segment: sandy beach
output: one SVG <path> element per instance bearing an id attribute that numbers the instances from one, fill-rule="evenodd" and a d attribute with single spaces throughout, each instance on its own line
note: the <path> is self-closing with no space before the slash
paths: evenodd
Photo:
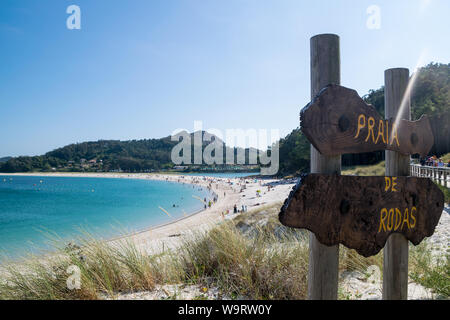
<path id="1" fill-rule="evenodd" d="M 208 176 L 199 176 L 176 174 L 150 174 L 140 173 L 136 174 L 120 173 L 21 173 L 19 174 L 0 174 L 0 176 L 31 176 L 54 177 L 73 177 L 142 179 L 166 181 L 196 185 L 209 189 L 211 193 L 217 195 L 217 202 L 213 203 L 211 207 L 183 218 L 171 221 L 159 226 L 149 226 L 145 229 L 113 239 L 108 239 L 113 243 L 120 240 L 130 240 L 136 243 L 140 249 L 150 254 L 155 253 L 178 246 L 182 239 L 197 231 L 206 230 L 226 219 L 230 219 L 236 216 L 234 209 L 235 204 L 239 214 L 244 209 L 249 211 L 263 205 L 268 205 L 283 201 L 288 195 L 294 184 L 293 182 L 287 183 L 277 179 L 241 178 L 223 178 Z"/>

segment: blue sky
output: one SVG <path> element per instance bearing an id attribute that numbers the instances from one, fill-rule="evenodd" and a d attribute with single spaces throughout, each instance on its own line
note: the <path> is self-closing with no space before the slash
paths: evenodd
<path id="1" fill-rule="evenodd" d="M 341 37 L 342 85 L 356 89 L 362 95 L 383 85 L 385 69 L 396 67 L 416 68 L 432 61 L 446 63 L 450 62 L 449 20 L 450 0 L 347 1 L 253 0 L 135 0 L 131 1 L 89 0 L 2 0 L 0 6 L 0 156 L 37 155 L 71 143 L 103 139 L 137 139 L 169 136 L 177 127 L 193 131 L 194 120 L 203 120 L 204 129 L 279 129 L 282 137 L 299 125 L 299 110 L 310 101 L 309 38 L 319 33 L 335 33 Z M 81 8 L 81 30 L 68 30 L 66 8 L 73 3 Z M 369 16 L 366 11 L 370 5 L 378 5 L 381 10 L 381 29 L 370 29 L 365 25 Z"/>

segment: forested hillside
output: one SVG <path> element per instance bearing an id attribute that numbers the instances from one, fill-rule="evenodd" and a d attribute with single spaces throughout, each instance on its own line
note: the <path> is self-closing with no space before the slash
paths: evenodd
<path id="1" fill-rule="evenodd" d="M 42 156 L 26 157 L 18 157 L 10 159 L 6 162 L 0 164 L 0 172 L 12 173 L 15 172 L 48 171 L 56 170 L 61 171 L 118 171 L 133 172 L 154 171 L 173 168 L 175 166 L 171 159 L 171 153 L 174 146 L 179 143 L 176 141 L 171 141 L 171 136 L 159 139 L 151 139 L 124 141 L 112 140 L 102 140 L 94 142 L 86 142 L 73 144 L 51 151 Z M 194 163 L 194 137 L 191 133 L 191 163 Z M 223 145 L 224 155 L 223 162 L 225 163 L 226 146 L 221 140 L 217 141 Z M 202 142 L 202 149 L 204 149 L 210 142 Z M 238 151 L 241 148 L 234 148 L 235 160 Z M 246 160 L 248 162 L 248 149 L 245 150 Z"/>

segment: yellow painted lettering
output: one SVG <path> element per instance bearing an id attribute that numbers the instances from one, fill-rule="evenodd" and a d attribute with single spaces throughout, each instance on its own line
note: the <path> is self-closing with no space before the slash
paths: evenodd
<path id="1" fill-rule="evenodd" d="M 380 223 L 378 231 L 378 233 L 380 232 L 383 227 L 383 231 L 386 231 L 385 220 L 387 219 L 388 213 L 387 209 L 385 208 L 383 208 L 380 213 Z"/>
<path id="2" fill-rule="evenodd" d="M 369 117 L 368 122 L 368 134 L 365 140 L 366 142 L 368 141 L 370 136 L 372 137 L 372 142 L 376 143 L 375 142 L 374 129 L 375 123 L 375 119 L 373 117 Z"/>
<path id="3" fill-rule="evenodd" d="M 358 122 L 357 133 L 355 137 L 354 137 L 355 139 L 359 136 L 360 132 L 361 129 L 365 127 L 366 123 L 366 118 L 364 114 L 360 114 L 358 118 Z"/>
<path id="4" fill-rule="evenodd" d="M 390 189 L 394 192 L 396 192 L 399 190 L 395 189 L 396 184 L 397 186 L 397 177 L 392 177 L 392 189 Z"/>
<path id="5" fill-rule="evenodd" d="M 391 178 L 389 177 L 385 177 L 385 190 L 386 192 L 390 189 L 391 185 Z"/>
<path id="6" fill-rule="evenodd" d="M 403 227 L 405 223 L 406 222 L 408 229 L 412 228 L 410 227 L 409 218 L 409 212 L 407 207 L 405 210 L 405 211 L 403 220 L 401 228 L 403 231 Z"/>
<path id="7" fill-rule="evenodd" d="M 402 224 L 402 216 L 401 211 L 397 208 L 395 208 L 395 222 L 394 231 L 398 230 L 398 227 L 399 229 L 401 222 Z"/>
<path id="8" fill-rule="evenodd" d="M 397 128 L 394 123 L 394 125 L 392 129 L 392 133 L 393 131 L 392 136 L 393 134 L 392 139 L 390 144 L 392 145 L 394 141 L 395 138 L 397 145 L 398 146 L 400 146 L 398 138 L 398 132 Z"/>
<path id="9" fill-rule="evenodd" d="M 391 231 L 393 227 L 394 223 L 394 210 L 392 207 L 389 211 L 387 226 L 388 231 Z"/>
<path id="10" fill-rule="evenodd" d="M 386 143 L 385 135 L 384 130 L 384 122 L 383 120 L 379 120 L 378 133 L 375 143 L 376 144 L 378 143 L 380 136 L 381 136 L 383 143 Z"/>

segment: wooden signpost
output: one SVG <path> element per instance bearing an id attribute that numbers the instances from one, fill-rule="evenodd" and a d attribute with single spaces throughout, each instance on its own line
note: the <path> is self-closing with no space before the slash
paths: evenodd
<path id="1" fill-rule="evenodd" d="M 415 245 L 419 244 L 424 238 L 432 235 L 441 216 L 444 204 L 444 198 L 438 187 L 429 179 L 413 177 L 388 177 L 378 176 L 364 177 L 316 174 L 310 174 L 302 177 L 299 184 L 295 187 L 281 209 L 279 219 L 285 226 L 309 229 L 322 244 L 329 246 L 342 244 L 349 248 L 354 249 L 360 254 L 366 257 L 375 255 L 384 247 L 388 237 L 393 233 L 401 233 Z"/>
<path id="2" fill-rule="evenodd" d="M 339 243 L 349 247 L 366 257 L 376 255 L 384 246 L 383 299 L 407 299 L 408 240 L 417 245 L 425 238 L 432 235 L 443 211 L 444 197 L 439 188 L 428 178 L 405 177 L 409 174 L 409 154 L 427 155 L 434 142 L 432 123 L 426 115 L 416 122 L 410 121 L 410 105 L 407 90 L 409 71 L 405 69 L 391 69 L 386 71 L 385 109 L 388 119 L 382 119 L 373 107 L 365 103 L 354 90 L 340 86 L 340 66 L 339 37 L 330 33 L 311 37 L 311 91 L 312 101 L 300 112 L 301 129 L 311 143 L 311 174 L 302 176 L 300 183 L 293 190 L 280 211 L 279 220 L 284 225 L 297 228 L 305 228 L 311 231 L 308 280 L 308 299 L 337 299 Z M 369 152 L 386 149 L 386 176 L 374 177 L 340 176 L 341 154 Z"/>
<path id="3" fill-rule="evenodd" d="M 309 259 L 308 282 L 308 290 L 307 295 L 309 300 L 330 300 L 337 299 L 338 293 L 338 286 L 339 246 L 327 246 L 319 242 L 315 236 L 311 231 L 309 237 Z M 311 38 L 311 99 L 318 94 L 321 89 L 330 84 L 340 84 L 340 40 L 338 36 L 333 34 L 321 34 Z M 339 174 L 341 171 L 341 156 L 327 156 L 322 154 L 311 144 L 311 172 L 325 174 Z"/>
<path id="4" fill-rule="evenodd" d="M 395 126 L 395 118 L 387 120 L 381 118 L 374 107 L 365 103 L 354 90 L 337 85 L 329 85 L 320 91 L 313 101 L 302 110 L 300 117 L 302 131 L 311 143 L 324 155 L 338 155 L 348 153 L 359 153 L 383 150 L 392 150 L 406 155 L 418 153 L 422 156 L 426 156 L 434 144 L 434 140 L 430 122 L 427 116 L 423 116 L 419 121 L 411 121 L 400 119 Z"/>

